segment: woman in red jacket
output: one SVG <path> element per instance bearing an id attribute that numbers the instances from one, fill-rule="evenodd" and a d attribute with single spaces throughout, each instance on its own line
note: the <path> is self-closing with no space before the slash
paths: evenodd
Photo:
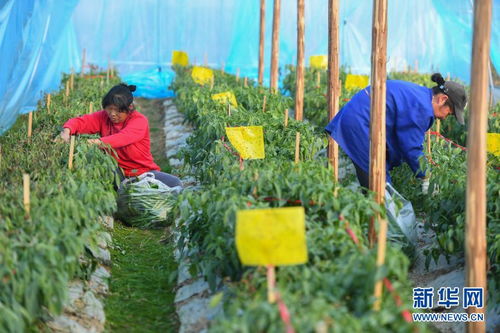
<path id="1" fill-rule="evenodd" d="M 113 87 L 104 97 L 102 101 L 103 110 L 70 119 L 63 125 L 63 130 L 60 135 L 63 140 L 68 142 L 71 135 L 100 133 L 101 139 L 88 139 L 89 143 L 105 147 L 111 147 L 117 154 L 111 154 L 116 160 L 123 173 L 121 178 L 126 177 L 138 176 L 146 172 L 152 172 L 158 180 L 171 187 L 181 186 L 181 182 L 177 177 L 161 172 L 159 167 L 154 161 L 150 149 L 150 137 L 148 119 L 143 115 L 134 109 L 132 92 L 137 88 L 132 85 L 128 86 L 122 83 Z"/>

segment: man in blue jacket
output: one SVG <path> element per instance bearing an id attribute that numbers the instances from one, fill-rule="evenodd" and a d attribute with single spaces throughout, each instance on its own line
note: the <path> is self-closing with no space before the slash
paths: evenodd
<path id="1" fill-rule="evenodd" d="M 465 90 L 463 86 L 455 82 L 444 80 L 441 74 L 436 73 L 430 78 L 438 85 L 430 89 L 410 82 L 391 80 L 387 80 L 386 97 L 386 168 L 387 182 L 391 182 L 388 171 L 406 161 L 418 178 L 426 179 L 425 171 L 420 169 L 419 159 L 423 154 L 423 144 L 426 131 L 432 126 L 435 118 L 444 119 L 450 114 L 454 115 L 460 124 L 464 125 L 463 110 L 467 101 Z M 370 135 L 370 86 L 359 92 L 347 103 L 327 126 L 326 130 L 352 160 L 361 186 L 368 188 L 369 157 Z M 422 189 L 425 191 L 425 181 Z"/>

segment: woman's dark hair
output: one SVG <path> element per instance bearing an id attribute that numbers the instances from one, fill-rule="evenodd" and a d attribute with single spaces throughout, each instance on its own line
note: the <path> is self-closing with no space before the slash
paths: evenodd
<path id="1" fill-rule="evenodd" d="M 117 85 L 110 89 L 108 93 L 103 97 L 102 102 L 102 107 L 105 108 L 110 105 L 114 105 L 117 106 L 120 112 L 130 112 L 129 107 L 133 102 L 133 97 L 132 92 L 136 91 L 136 85 L 127 85 L 123 83 L 119 83 L 121 84 Z"/>
<path id="2" fill-rule="evenodd" d="M 433 95 L 435 95 L 441 93 L 447 95 L 448 95 L 448 90 L 445 85 L 445 81 L 446 82 L 440 73 L 433 73 L 431 77 L 431 81 L 435 82 L 437 85 L 433 87 L 432 86 L 432 91 Z M 450 98 L 449 97 L 445 104 L 449 106 L 454 113 L 454 108 L 453 103 L 452 103 Z"/>

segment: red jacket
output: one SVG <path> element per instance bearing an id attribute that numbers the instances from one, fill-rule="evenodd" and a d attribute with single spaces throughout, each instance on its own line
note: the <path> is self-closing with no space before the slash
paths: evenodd
<path id="1" fill-rule="evenodd" d="M 111 146 L 116 152 L 118 156 L 110 154 L 115 158 L 127 177 L 136 176 L 148 171 L 155 170 L 160 170 L 159 166 L 155 164 L 150 149 L 150 136 L 148 120 L 145 116 L 134 110 L 123 123 L 115 124 L 111 122 L 105 110 L 101 110 L 93 113 L 70 119 L 62 127 L 69 128 L 72 135 L 77 134 L 94 134 L 99 133 L 101 137 L 101 141 Z"/>

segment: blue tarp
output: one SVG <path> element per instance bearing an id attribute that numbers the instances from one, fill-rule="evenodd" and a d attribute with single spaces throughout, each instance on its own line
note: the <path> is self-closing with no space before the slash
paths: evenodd
<path id="1" fill-rule="evenodd" d="M 242 76 L 257 78 L 259 23 L 259 1 L 225 0 L 133 0 L 0 0 L 0 134 L 11 126 L 18 114 L 34 109 L 42 94 L 58 88 L 62 72 L 69 72 L 72 67 L 80 71 L 82 50 L 86 48 L 87 62 L 105 68 L 112 63 L 127 82 L 138 85 L 136 96 L 152 97 L 166 97 L 172 95 L 166 88 L 173 77 L 169 68 L 172 50 L 183 50 L 189 53 L 191 63 L 204 64 L 214 67 L 223 67 L 234 74 L 239 67 Z M 470 77 L 470 66 L 472 31 L 472 0 L 409 0 L 405 1 L 389 1 L 388 70 L 403 70 L 417 65 L 420 72 L 440 71 L 468 82 Z M 340 0 L 340 63 L 355 73 L 370 74 L 372 2 L 361 0 Z M 306 56 L 327 53 L 327 0 L 307 0 L 306 5 Z M 296 62 L 296 1 L 281 1 L 280 66 Z M 493 0 L 494 6 L 491 45 L 491 59 L 496 68 L 500 70 L 500 0 Z M 273 0 L 266 0 L 266 17 L 265 66 L 267 84 L 269 75 Z"/>

